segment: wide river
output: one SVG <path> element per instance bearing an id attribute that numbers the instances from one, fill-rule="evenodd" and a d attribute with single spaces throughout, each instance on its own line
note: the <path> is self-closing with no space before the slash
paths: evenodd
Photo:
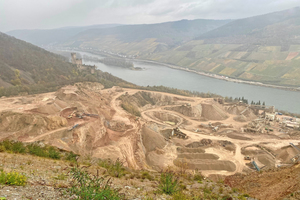
<path id="1" fill-rule="evenodd" d="M 226 97 L 243 97 L 248 100 L 249 104 L 252 100 L 255 102 L 261 101 L 266 103 L 266 105 L 273 105 L 278 109 L 300 114 L 300 92 L 291 91 L 260 86 L 231 82 L 212 78 L 181 70 L 174 69 L 161 65 L 144 62 L 135 61 L 133 66 L 138 67 L 145 68 L 145 70 L 138 71 L 112 66 L 108 66 L 101 63 L 88 61 L 83 59 L 83 63 L 89 65 L 96 65 L 98 69 L 111 74 L 132 83 L 143 86 L 157 86 L 161 85 L 190 91 L 207 92 L 218 94 Z M 83 52 L 79 52 L 82 56 L 84 55 L 102 58 L 101 56 Z"/>

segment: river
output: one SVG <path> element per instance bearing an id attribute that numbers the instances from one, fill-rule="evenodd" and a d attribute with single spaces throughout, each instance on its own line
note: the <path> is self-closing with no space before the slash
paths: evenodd
<path id="1" fill-rule="evenodd" d="M 232 82 L 216 79 L 190 72 L 179 70 L 156 64 L 138 61 L 134 61 L 134 66 L 144 68 L 146 69 L 141 71 L 136 71 L 120 67 L 108 66 L 102 63 L 88 61 L 83 59 L 83 63 L 89 65 L 96 65 L 98 69 L 111 74 L 132 83 L 143 86 L 148 86 L 161 85 L 186 90 L 202 92 L 208 92 L 218 94 L 226 97 L 243 97 L 248 100 L 249 104 L 252 101 L 257 102 L 259 101 L 264 102 L 268 105 L 272 105 L 278 109 L 300 114 L 300 92 L 291 91 L 267 87 Z M 82 56 L 84 55 L 101 58 L 101 56 L 83 52 L 79 52 Z"/>

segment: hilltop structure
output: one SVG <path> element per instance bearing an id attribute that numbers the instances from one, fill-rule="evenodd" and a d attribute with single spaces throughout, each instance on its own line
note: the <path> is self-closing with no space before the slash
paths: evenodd
<path id="1" fill-rule="evenodd" d="M 76 53 L 71 53 L 71 60 L 72 64 L 76 64 L 78 69 L 81 71 L 88 71 L 92 74 L 96 73 L 95 72 L 95 68 L 96 68 L 95 64 L 94 66 L 83 65 L 82 63 L 82 59 L 81 58 L 79 59 L 76 58 Z"/>

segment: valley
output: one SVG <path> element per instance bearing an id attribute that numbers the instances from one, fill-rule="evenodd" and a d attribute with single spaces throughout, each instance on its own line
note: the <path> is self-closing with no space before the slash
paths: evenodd
<path id="1" fill-rule="evenodd" d="M 261 113 L 244 104 L 237 103 L 221 104 L 215 99 L 210 98 L 188 97 L 165 93 L 115 87 L 106 90 L 100 83 L 90 83 L 86 82 L 64 87 L 56 92 L 29 96 L 5 98 L 0 98 L 1 126 L 0 131 L 2 140 L 8 139 L 26 142 L 42 142 L 67 151 L 72 151 L 83 156 L 87 156 L 104 159 L 121 160 L 127 167 L 138 170 L 145 169 L 159 171 L 168 167 L 180 168 L 184 165 L 189 170 L 199 170 L 203 175 L 211 177 L 232 175 L 238 173 L 248 173 L 255 170 L 250 161 L 244 160 L 244 156 L 250 156 L 252 161 L 255 161 L 260 168 L 269 169 L 284 165 L 289 165 L 293 163 L 291 159 L 300 153 L 290 143 L 297 145 L 300 141 L 300 131 L 283 127 L 284 117 L 280 118 L 276 121 L 266 120 Z M 258 120 L 262 128 L 250 133 L 252 123 Z M 270 133 L 265 127 L 272 129 Z M 129 113 L 135 113 L 135 116 Z"/>

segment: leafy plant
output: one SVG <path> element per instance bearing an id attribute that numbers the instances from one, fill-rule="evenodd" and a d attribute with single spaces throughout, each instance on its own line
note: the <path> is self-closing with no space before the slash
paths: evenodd
<path id="1" fill-rule="evenodd" d="M 12 153 L 26 153 L 37 156 L 42 157 L 50 158 L 55 159 L 60 159 L 61 157 L 61 153 L 53 147 L 46 146 L 42 147 L 39 145 L 34 143 L 25 146 L 22 142 L 16 141 L 5 140 L 1 142 L 0 143 L 0 152 L 3 151 L 4 151 Z"/>
<path id="2" fill-rule="evenodd" d="M 65 159 L 72 162 L 77 162 L 76 158 L 77 158 L 78 155 L 73 153 L 74 152 L 69 152 L 66 156 L 66 158 Z"/>
<path id="3" fill-rule="evenodd" d="M 143 173 L 142 171 L 141 178 L 144 179 L 148 179 L 150 181 L 154 180 L 153 179 L 153 177 L 148 173 L 150 172 L 145 171 Z"/>
<path id="4" fill-rule="evenodd" d="M 76 195 L 78 199 L 93 200 L 91 199 L 104 200 L 117 200 L 122 199 L 122 197 L 118 192 L 116 189 L 111 188 L 111 183 L 110 179 L 106 180 L 102 177 L 93 176 L 89 174 L 81 169 L 77 168 L 72 168 L 70 172 L 72 177 L 74 181 L 70 189 L 69 190 L 70 194 L 74 194 Z"/>
<path id="5" fill-rule="evenodd" d="M 126 170 L 122 162 L 118 159 L 114 162 L 108 159 L 109 160 L 100 160 L 98 164 L 100 166 L 107 169 L 108 174 L 111 176 L 115 177 L 120 178 L 126 174 Z"/>
<path id="6" fill-rule="evenodd" d="M 60 157 L 61 157 L 59 152 L 54 149 L 53 147 L 49 147 L 48 152 L 49 157 L 53 159 L 60 159 Z"/>
<path id="7" fill-rule="evenodd" d="M 177 178 L 175 178 L 174 174 L 171 172 L 163 172 L 161 175 L 160 182 L 158 187 L 160 191 L 166 194 L 171 195 L 179 191 L 179 186 Z"/>
<path id="8" fill-rule="evenodd" d="M 0 176 L 0 184 L 11 185 L 22 186 L 26 185 L 27 179 L 28 178 L 24 175 L 20 174 L 17 172 L 13 172 L 7 173 L 3 171 L 1 171 Z"/>

